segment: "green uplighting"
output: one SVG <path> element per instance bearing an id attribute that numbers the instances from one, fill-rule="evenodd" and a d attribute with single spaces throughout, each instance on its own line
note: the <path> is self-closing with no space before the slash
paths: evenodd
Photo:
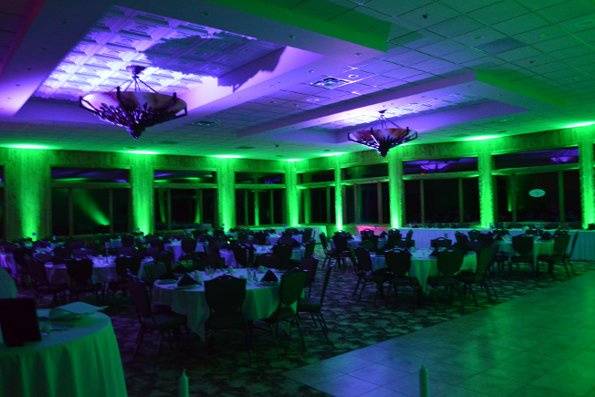
<path id="1" fill-rule="evenodd" d="M 149 150 L 127 150 L 126 153 L 144 155 L 155 155 L 159 154 L 158 152 Z"/>
<path id="2" fill-rule="evenodd" d="M 285 161 L 290 162 L 290 163 L 302 161 L 304 159 L 296 158 L 288 158 L 290 159 L 286 159 Z"/>
<path id="3" fill-rule="evenodd" d="M 80 189 L 73 189 L 73 202 L 80 208 L 97 224 L 103 226 L 108 226 L 110 222 L 107 216 L 101 209 L 98 204 L 92 196 L 88 190 Z"/>
<path id="4" fill-rule="evenodd" d="M 563 126 L 563 128 L 576 128 L 590 126 L 595 125 L 595 121 L 582 121 L 584 122 L 579 122 L 573 123 Z"/>
<path id="5" fill-rule="evenodd" d="M 241 155 L 231 154 L 219 154 L 217 155 L 213 155 L 212 157 L 223 159 L 238 159 L 243 157 Z"/>
<path id="6" fill-rule="evenodd" d="M 46 145 L 38 144 L 29 144 L 23 143 L 21 144 L 13 144 L 5 145 L 5 147 L 10 148 L 18 149 L 39 150 L 44 150 L 51 149 L 51 147 Z"/>
<path id="7" fill-rule="evenodd" d="M 472 136 L 461 139 L 464 141 L 483 141 L 487 140 L 496 139 L 500 137 L 499 135 L 475 135 L 477 136 Z"/>

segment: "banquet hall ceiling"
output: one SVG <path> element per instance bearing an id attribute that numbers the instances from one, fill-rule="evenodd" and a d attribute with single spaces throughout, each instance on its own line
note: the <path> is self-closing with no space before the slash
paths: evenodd
<path id="1" fill-rule="evenodd" d="M 275 2 L 230 0 L 149 2 L 137 0 L 100 0 L 89 2 L 70 0 L 17 0 L 0 5 L 0 144 L 33 143 L 64 149 L 111 151 L 141 149 L 165 153 L 194 155 L 237 154 L 252 158 L 307 158 L 332 153 L 364 149 L 346 140 L 346 131 L 373 123 L 379 110 L 385 109 L 392 121 L 419 131 L 419 143 L 471 139 L 478 135 L 507 135 L 560 128 L 578 122 L 595 121 L 595 2 L 588 0 L 479 0 L 403 1 L 383 0 L 280 0 Z M 78 96 L 97 90 L 109 90 L 127 81 L 129 63 L 148 66 L 141 78 L 162 93 L 176 93 L 188 103 L 189 116 L 148 129 L 139 141 L 132 141 L 124 131 L 105 124 L 78 108 Z M 321 84 L 330 77 L 334 85 Z"/>

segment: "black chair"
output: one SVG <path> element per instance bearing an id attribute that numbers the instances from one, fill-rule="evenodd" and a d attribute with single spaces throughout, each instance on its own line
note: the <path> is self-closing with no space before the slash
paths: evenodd
<path id="1" fill-rule="evenodd" d="M 128 291 L 128 284 L 130 280 L 131 272 L 129 262 L 131 258 L 123 257 L 116 257 L 115 261 L 116 279 L 109 282 L 109 288 L 113 293 L 120 292 L 124 293 Z"/>
<path id="2" fill-rule="evenodd" d="M 470 292 L 476 305 L 478 304 L 474 286 L 476 285 L 484 289 L 487 295 L 489 301 L 493 301 L 496 296 L 495 290 L 494 290 L 489 278 L 489 271 L 496 259 L 497 248 L 495 244 L 484 246 L 477 253 L 477 264 L 475 272 L 465 270 L 458 273 L 454 276 L 463 284 L 463 296 L 465 296 L 467 292 Z"/>
<path id="3" fill-rule="evenodd" d="M 428 277 L 428 284 L 433 288 L 443 288 L 446 292 L 450 302 L 451 300 L 452 302 L 453 292 L 458 292 L 459 282 L 455 276 L 462 266 L 464 255 L 460 250 L 446 250 L 438 253 L 437 256 L 437 261 L 438 275 Z"/>
<path id="4" fill-rule="evenodd" d="M 28 255 L 23 256 L 25 270 L 30 278 L 35 293 L 38 298 L 47 295 L 51 295 L 53 304 L 60 302 L 65 300 L 65 294 L 68 289 L 67 283 L 53 284 L 48 279 L 44 263 L 35 259 Z"/>
<path id="5" fill-rule="evenodd" d="M 512 237 L 512 245 L 514 253 L 512 257 L 510 258 L 511 264 L 516 264 L 518 269 L 520 264 L 526 264 L 530 268 L 532 272 L 537 273 L 537 268 L 535 263 L 534 250 L 534 237 L 531 235 L 518 235 Z"/>
<path id="6" fill-rule="evenodd" d="M 357 295 L 359 301 L 361 298 L 364 290 L 368 284 L 372 283 L 376 285 L 378 294 L 379 295 L 384 298 L 384 291 L 383 284 L 389 280 L 389 277 L 386 268 L 373 271 L 370 253 L 362 247 L 357 247 L 354 252 L 355 258 L 354 257 L 357 279 L 356 285 L 352 294 L 353 296 Z"/>
<path id="7" fill-rule="evenodd" d="M 416 299 L 418 306 L 421 302 L 422 296 L 422 290 L 418 280 L 414 277 L 410 276 L 409 273 L 411 266 L 411 253 L 407 250 L 398 250 L 394 251 L 387 251 L 385 254 L 385 261 L 388 271 L 388 275 L 392 284 L 395 297 L 397 297 L 398 289 L 402 287 L 406 287 L 412 289 L 416 295 Z"/>
<path id="8" fill-rule="evenodd" d="M 291 269 L 294 265 L 291 258 L 293 251 L 293 246 L 288 244 L 277 244 L 273 246 L 271 258 L 271 265 L 278 269 L 287 270 Z"/>
<path id="9" fill-rule="evenodd" d="M 323 267 L 330 264 L 331 258 L 331 252 L 326 234 L 322 232 L 319 234 L 319 238 L 325 257 L 322 263 L 322 267 Z"/>
<path id="10" fill-rule="evenodd" d="M 574 252 L 579 235 L 579 233 L 575 232 L 571 240 L 570 247 L 565 254 L 563 259 L 572 272 L 574 274 L 574 270 L 573 265 L 571 260 L 574 253 Z"/>
<path id="11" fill-rule="evenodd" d="M 235 259 L 238 264 L 243 268 L 253 267 L 254 263 L 254 248 L 244 245 L 236 244 L 232 244 L 231 248 Z"/>
<path id="12" fill-rule="evenodd" d="M 447 249 L 451 247 L 453 241 L 449 239 L 444 237 L 438 237 L 440 238 L 432 239 L 431 242 L 431 247 L 435 250 L 443 249 Z"/>
<path id="13" fill-rule="evenodd" d="M 305 288 L 308 288 L 308 295 L 307 293 L 308 299 L 311 295 L 312 289 L 316 277 L 319 261 L 312 257 L 310 258 L 304 258 L 300 266 L 300 268 L 308 273 L 308 277 Z"/>
<path id="14" fill-rule="evenodd" d="M 464 252 L 467 252 L 473 249 L 472 245 L 471 245 L 469 237 L 465 234 L 459 231 L 455 232 L 455 242 L 454 247 Z"/>
<path id="15" fill-rule="evenodd" d="M 205 324 L 205 328 L 208 340 L 212 339 L 214 333 L 225 330 L 241 330 L 244 334 L 244 340 L 247 350 L 250 352 L 252 344 L 251 339 L 252 324 L 244 318 L 242 311 L 243 304 L 246 296 L 246 279 L 241 279 L 228 275 L 224 275 L 205 282 L 205 297 L 209 310 L 209 317 Z"/>
<path id="16" fill-rule="evenodd" d="M 395 248 L 397 248 L 401 246 L 402 238 L 401 232 L 399 230 L 395 229 L 389 229 L 386 235 L 386 242 L 384 248 L 386 250 L 391 250 Z"/>
<path id="17" fill-rule="evenodd" d="M 327 341 L 330 342 L 328 335 L 328 327 L 322 311 L 326 293 L 330 279 L 332 269 L 331 265 L 326 269 L 323 281 L 318 303 L 314 303 L 310 301 L 310 293 L 307 301 L 301 299 L 298 304 L 298 313 L 306 314 L 310 316 L 313 323 L 317 326 L 319 325 Z"/>
<path id="18" fill-rule="evenodd" d="M 181 242 L 181 246 L 182 252 L 186 255 L 191 255 L 195 252 L 196 248 L 196 240 L 191 238 L 183 238 Z"/>
<path id="19" fill-rule="evenodd" d="M 315 245 L 316 244 L 314 240 L 306 240 L 304 243 L 304 259 L 309 259 L 313 258 L 314 255 Z"/>
<path id="20" fill-rule="evenodd" d="M 159 333 L 158 352 L 160 352 L 163 337 L 168 336 L 172 337 L 182 329 L 186 327 L 186 317 L 175 313 L 171 311 L 155 311 L 151 303 L 149 292 L 144 282 L 133 277 L 129 284 L 129 292 L 135 307 L 140 328 L 136 340 L 136 345 L 134 357 L 136 357 L 142 345 L 146 333 L 156 331 Z"/>
<path id="21" fill-rule="evenodd" d="M 275 336 L 278 336 L 278 327 L 281 322 L 293 322 L 297 327 L 301 343 L 302 349 L 305 349 L 305 343 L 297 310 L 297 304 L 300 299 L 308 278 L 308 274 L 301 270 L 290 270 L 282 276 L 279 288 L 279 304 L 275 311 L 266 321 L 271 327 Z"/>
<path id="22" fill-rule="evenodd" d="M 85 259 L 67 259 L 66 262 L 67 271 L 69 278 L 69 292 L 71 297 L 80 298 L 81 294 L 88 293 L 92 293 L 98 296 L 101 288 L 100 284 L 96 284 L 92 281 L 93 269 L 93 264 L 91 260 L 87 258 Z"/>
<path id="23" fill-rule="evenodd" d="M 219 248 L 220 247 L 216 244 L 212 242 L 207 245 L 206 252 L 206 258 L 208 266 L 218 268 L 225 268 L 225 260 L 221 257 Z"/>
<path id="24" fill-rule="evenodd" d="M 329 254 L 330 260 L 329 258 L 328 264 L 331 265 L 334 261 L 336 269 L 346 270 L 348 267 L 348 262 L 351 262 L 351 250 L 348 243 L 350 238 L 350 234 L 343 232 L 338 232 L 333 235 L 333 247 Z"/>
<path id="25" fill-rule="evenodd" d="M 311 228 L 305 228 L 302 233 L 302 242 L 306 242 L 312 240 L 313 238 L 313 229 Z"/>
<path id="26" fill-rule="evenodd" d="M 554 243 L 552 253 L 551 255 L 540 255 L 538 259 L 540 261 L 542 261 L 548 264 L 548 271 L 550 275 L 554 276 L 554 267 L 557 265 L 563 266 L 565 270 L 567 277 L 570 277 L 570 273 L 568 263 L 570 261 L 566 261 L 568 247 L 570 240 L 570 236 L 567 234 L 559 234 L 554 237 Z"/>

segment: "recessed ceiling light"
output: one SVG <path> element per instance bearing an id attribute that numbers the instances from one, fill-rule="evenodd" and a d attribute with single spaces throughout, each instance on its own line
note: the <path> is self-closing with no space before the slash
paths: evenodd
<path id="1" fill-rule="evenodd" d="M 333 89 L 344 86 L 350 84 L 352 84 L 354 81 L 346 79 L 342 79 L 333 77 L 326 77 L 321 80 L 311 83 L 311 85 L 322 88 L 329 89 Z"/>
<path id="2" fill-rule="evenodd" d="M 200 120 L 198 121 L 192 122 L 191 125 L 196 126 L 205 127 L 214 126 L 216 123 L 216 121 L 208 120 Z"/>

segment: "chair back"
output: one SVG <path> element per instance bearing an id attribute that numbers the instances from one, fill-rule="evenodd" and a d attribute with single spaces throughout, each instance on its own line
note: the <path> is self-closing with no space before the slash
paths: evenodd
<path id="1" fill-rule="evenodd" d="M 447 250 L 438 253 L 437 258 L 437 266 L 439 274 L 443 276 L 452 276 L 459 271 L 462 265 L 464 255 L 461 251 L 457 250 Z"/>
<path id="2" fill-rule="evenodd" d="M 220 255 L 220 251 L 218 245 L 211 242 L 212 243 L 209 243 L 206 250 L 207 252 L 207 261 L 208 265 L 215 267 L 223 267 L 225 266 L 225 262 L 221 256 Z"/>
<path id="3" fill-rule="evenodd" d="M 303 231 L 302 236 L 302 240 L 303 242 L 310 241 L 313 237 L 313 229 L 311 228 L 305 228 Z"/>
<path id="4" fill-rule="evenodd" d="M 322 231 L 319 235 L 319 239 L 321 244 L 324 251 L 328 251 L 328 240 L 326 234 L 323 232 Z"/>
<path id="5" fill-rule="evenodd" d="M 385 254 L 385 260 L 386 266 L 391 273 L 398 277 L 402 277 L 406 276 L 409 272 L 411 267 L 411 253 L 406 250 L 398 250 L 396 251 L 387 251 Z"/>
<path id="6" fill-rule="evenodd" d="M 570 240 L 570 236 L 567 234 L 559 234 L 554 237 L 553 256 L 559 259 L 563 258 L 566 254 Z"/>
<path id="7" fill-rule="evenodd" d="M 477 253 L 477 265 L 475 273 L 475 279 L 479 282 L 483 280 L 487 277 L 489 270 L 493 264 L 495 260 L 496 256 L 498 250 L 496 244 L 491 244 L 482 246 Z"/>
<path id="8" fill-rule="evenodd" d="M 237 244 L 233 244 L 232 247 L 233 254 L 236 261 L 241 267 L 246 268 L 251 266 L 253 262 L 254 257 L 253 253 L 254 251 L 248 247 Z"/>
<path id="9" fill-rule="evenodd" d="M 522 257 L 529 261 L 532 261 L 532 258 L 534 246 L 534 240 L 533 236 L 529 235 L 518 235 L 512 237 L 512 244 L 513 250 L 519 254 Z"/>
<path id="10" fill-rule="evenodd" d="M 385 249 L 392 249 L 396 247 L 398 247 L 402 240 L 402 236 L 400 231 L 397 229 L 389 229 L 387 235 L 387 240 L 385 245 Z"/>
<path id="11" fill-rule="evenodd" d="M 335 233 L 335 235 L 333 235 L 333 239 L 334 249 L 339 252 L 349 251 L 348 238 L 347 234 L 343 233 Z"/>
<path id="12" fill-rule="evenodd" d="M 158 279 L 164 275 L 168 272 L 167 268 L 165 264 L 161 262 L 153 261 L 155 262 L 150 262 L 145 264 L 143 268 L 143 281 L 148 284 L 152 285 L 154 281 Z"/>
<path id="13" fill-rule="evenodd" d="M 38 260 L 28 255 L 24 255 L 24 264 L 26 271 L 30 276 L 35 286 L 42 286 L 49 285 L 49 280 L 48 280 L 44 262 Z"/>
<path id="14" fill-rule="evenodd" d="M 452 240 L 448 239 L 444 237 L 438 237 L 440 238 L 432 239 L 431 242 L 431 248 L 435 249 L 442 248 L 450 248 L 452 244 Z"/>
<path id="15" fill-rule="evenodd" d="M 246 294 L 246 279 L 237 278 L 230 275 L 223 275 L 205 282 L 205 298 L 210 311 L 211 315 L 220 316 L 232 315 L 241 313 Z"/>
<path id="16" fill-rule="evenodd" d="M 304 259 L 308 259 L 313 258 L 314 254 L 315 246 L 315 240 L 311 239 L 305 241 L 304 250 Z"/>
<path id="17" fill-rule="evenodd" d="M 332 266 L 328 266 L 325 272 L 322 287 L 320 294 L 320 299 L 319 303 L 322 308 L 325 299 L 326 293 L 330 279 L 331 273 L 333 269 L 333 267 Z"/>
<path id="18" fill-rule="evenodd" d="M 319 262 L 318 260 L 312 257 L 310 258 L 305 258 L 302 262 L 300 268 L 308 273 L 308 279 L 306 285 L 310 286 L 314 283 L 318 267 Z"/>
<path id="19" fill-rule="evenodd" d="M 357 247 L 354 251 L 356 259 L 356 265 L 358 272 L 367 272 L 372 271 L 372 263 L 369 251 L 362 247 Z"/>
<path id="20" fill-rule="evenodd" d="M 194 239 L 190 238 L 183 238 L 181 242 L 181 247 L 182 251 L 186 254 L 191 254 L 195 252 L 196 246 L 196 242 Z"/>
<path id="21" fill-rule="evenodd" d="M 288 269 L 291 267 L 290 263 L 293 250 L 292 246 L 288 244 L 276 244 L 272 249 L 275 262 L 274 264 L 280 269 Z"/>
<path id="22" fill-rule="evenodd" d="M 67 273 L 70 279 L 74 284 L 79 285 L 85 285 L 91 283 L 92 276 L 93 270 L 93 264 L 91 259 L 86 258 L 84 259 L 70 259 L 66 260 Z"/>
<path id="23" fill-rule="evenodd" d="M 130 248 L 134 247 L 134 236 L 130 235 L 122 235 L 121 238 L 122 247 Z"/>
<path id="24" fill-rule="evenodd" d="M 139 318 L 150 317 L 152 313 L 150 296 L 145 283 L 138 279 L 134 277 L 128 282 L 128 287 L 129 293 L 134 304 L 137 314 Z"/>
<path id="25" fill-rule="evenodd" d="M 300 270 L 292 270 L 287 272 L 282 276 L 279 289 L 279 298 L 281 307 L 289 307 L 295 304 L 300 299 L 308 278 L 307 272 Z"/>
<path id="26" fill-rule="evenodd" d="M 465 234 L 460 232 L 456 232 L 455 235 L 455 239 L 456 241 L 455 246 L 459 249 L 463 250 L 464 251 L 468 251 L 471 249 L 469 237 Z"/>

